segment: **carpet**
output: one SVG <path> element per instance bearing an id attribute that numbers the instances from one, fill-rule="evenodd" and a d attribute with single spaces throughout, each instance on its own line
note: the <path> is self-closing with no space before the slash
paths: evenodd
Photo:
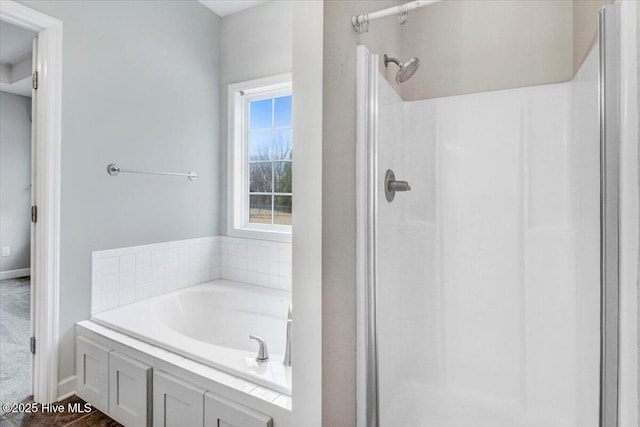
<path id="1" fill-rule="evenodd" d="M 30 317 L 30 277 L 25 277 L 0 281 L 0 403 L 14 403 L 19 402 L 31 395 L 32 367 L 32 356 L 30 352 L 30 338 L 31 334 Z"/>

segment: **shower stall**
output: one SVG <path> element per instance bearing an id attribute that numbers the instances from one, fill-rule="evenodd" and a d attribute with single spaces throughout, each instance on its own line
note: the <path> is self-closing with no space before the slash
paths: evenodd
<path id="1" fill-rule="evenodd" d="M 617 78 L 616 5 L 609 5 L 600 14 L 600 36 L 571 81 L 448 96 L 408 100 L 401 85 L 427 71 L 416 67 L 430 58 L 403 58 L 395 52 L 373 52 L 363 45 L 357 47 L 358 125 L 357 162 L 358 216 L 358 342 L 359 426 L 492 427 L 617 427 L 618 335 L 618 189 Z M 354 17 L 356 32 L 369 27 L 369 19 Z M 408 11 L 400 10 L 401 24 Z"/>

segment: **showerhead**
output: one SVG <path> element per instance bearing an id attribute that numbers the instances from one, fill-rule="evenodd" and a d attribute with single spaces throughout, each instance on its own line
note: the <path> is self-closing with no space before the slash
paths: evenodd
<path id="1" fill-rule="evenodd" d="M 388 57 L 385 53 L 384 57 L 384 61 L 385 67 L 388 67 L 389 62 L 392 62 L 398 65 L 399 69 L 396 75 L 396 82 L 400 84 L 404 83 L 411 78 L 418 68 L 420 64 L 419 58 L 415 57 L 411 58 L 402 64 L 398 59 Z"/>
<path id="2" fill-rule="evenodd" d="M 420 65 L 419 58 L 413 57 L 400 66 L 400 68 L 396 76 L 397 83 L 403 83 L 410 79 L 417 70 Z"/>

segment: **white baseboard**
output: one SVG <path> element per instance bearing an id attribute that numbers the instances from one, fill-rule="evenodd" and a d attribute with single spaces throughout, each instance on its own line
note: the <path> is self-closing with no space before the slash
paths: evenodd
<path id="1" fill-rule="evenodd" d="M 6 271 L 0 272 L 0 280 L 10 279 L 23 277 L 30 276 L 30 268 L 25 268 L 23 269 L 10 270 Z"/>
<path id="2" fill-rule="evenodd" d="M 58 383 L 58 395 L 57 402 L 68 398 L 75 394 L 76 382 L 76 376 L 72 375 L 64 379 Z"/>

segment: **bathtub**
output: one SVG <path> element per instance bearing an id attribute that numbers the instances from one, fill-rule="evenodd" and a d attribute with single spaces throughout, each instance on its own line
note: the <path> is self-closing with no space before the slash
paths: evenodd
<path id="1" fill-rule="evenodd" d="M 220 279 L 193 286 L 93 315 L 91 319 L 97 323 L 175 353 L 290 396 L 291 392 L 291 368 L 282 365 L 286 340 L 286 316 L 291 297 L 291 293 Z M 268 362 L 257 363 L 255 359 L 258 353 L 258 342 L 249 339 L 250 334 L 261 336 L 267 341 L 270 358 Z"/>

